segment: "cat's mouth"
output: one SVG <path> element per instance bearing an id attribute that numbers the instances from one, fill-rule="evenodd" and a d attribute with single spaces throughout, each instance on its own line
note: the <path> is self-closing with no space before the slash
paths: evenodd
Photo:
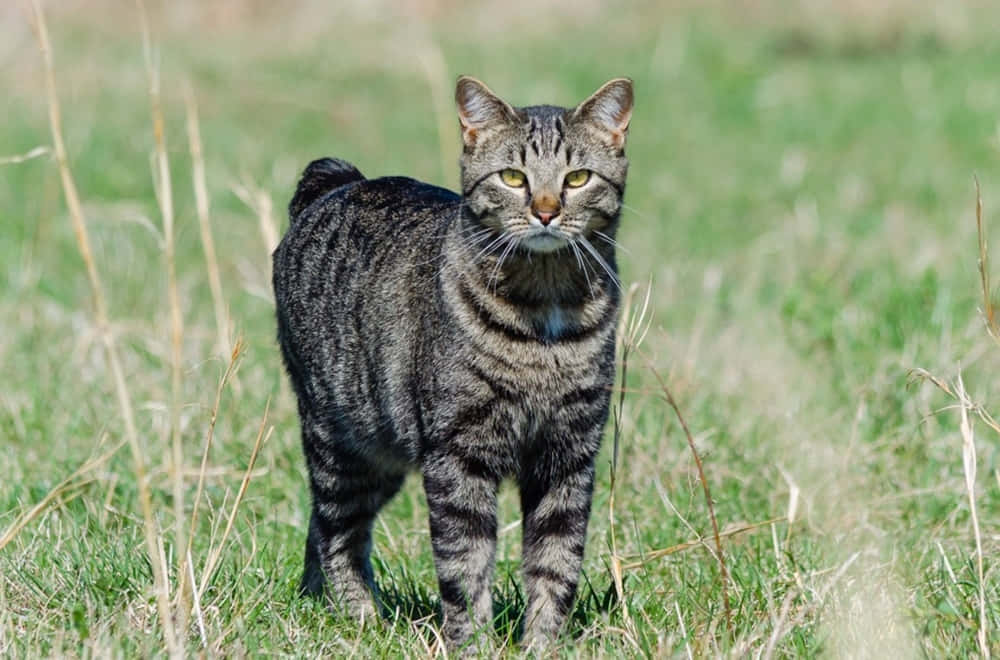
<path id="1" fill-rule="evenodd" d="M 534 252 L 543 253 L 553 252 L 563 248 L 569 243 L 569 239 L 561 235 L 551 231 L 542 230 L 534 233 L 521 241 L 521 245 Z"/>

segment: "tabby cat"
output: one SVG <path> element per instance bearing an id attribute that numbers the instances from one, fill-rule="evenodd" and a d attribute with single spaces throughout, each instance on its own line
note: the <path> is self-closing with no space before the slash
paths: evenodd
<path id="1" fill-rule="evenodd" d="M 301 587 L 304 594 L 326 594 L 333 604 L 361 617 L 374 615 L 378 602 L 370 560 L 373 519 L 415 467 L 421 471 L 429 509 L 430 533 L 443 610 L 443 630 L 450 645 L 461 646 L 492 619 L 491 588 L 497 534 L 496 497 L 502 478 L 516 478 L 523 512 L 523 574 L 527 599 L 523 639 L 530 644 L 545 644 L 558 634 L 573 603 L 580 571 L 593 487 L 595 458 L 608 415 L 620 291 L 614 250 L 627 168 L 624 146 L 633 104 L 632 82 L 613 79 L 573 110 L 544 105 L 515 109 L 472 77 L 458 79 L 456 97 L 464 147 L 461 159 L 461 195 L 404 177 L 366 179 L 354 166 L 337 159 L 316 160 L 306 168 L 290 206 L 291 226 L 273 256 L 279 344 L 297 399 L 313 501 Z"/>

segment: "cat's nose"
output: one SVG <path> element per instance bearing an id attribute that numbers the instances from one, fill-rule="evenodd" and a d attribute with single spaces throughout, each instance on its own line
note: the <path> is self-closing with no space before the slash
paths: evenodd
<path id="1" fill-rule="evenodd" d="M 547 193 L 542 193 L 532 199 L 531 208 L 532 214 L 539 219 L 543 226 L 548 226 L 552 220 L 558 216 L 561 210 L 558 198 Z"/>
<path id="2" fill-rule="evenodd" d="M 537 216 L 543 226 L 548 226 L 553 218 L 557 216 L 559 213 L 546 212 L 542 212 L 538 211 L 540 212 L 535 212 L 536 218 Z"/>

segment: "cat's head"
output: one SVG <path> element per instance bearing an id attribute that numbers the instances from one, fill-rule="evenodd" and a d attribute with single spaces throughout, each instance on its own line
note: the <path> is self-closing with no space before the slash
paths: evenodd
<path id="1" fill-rule="evenodd" d="M 573 241 L 606 230 L 618 219 L 627 170 L 624 146 L 633 104 L 632 80 L 624 78 L 612 79 L 574 109 L 549 106 L 513 108 L 478 80 L 463 76 L 457 81 L 456 98 L 464 145 L 461 161 L 462 190 L 466 206 L 483 225 L 517 239 L 518 245 L 535 252 L 550 252 L 567 246 Z"/>

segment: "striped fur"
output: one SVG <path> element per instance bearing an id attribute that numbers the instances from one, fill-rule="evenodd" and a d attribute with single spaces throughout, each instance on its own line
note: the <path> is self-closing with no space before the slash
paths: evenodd
<path id="1" fill-rule="evenodd" d="M 461 78 L 456 94 L 463 131 L 462 196 L 404 177 L 367 180 L 350 164 L 330 159 L 313 162 L 306 171 L 290 208 L 293 223 L 273 256 L 279 344 L 297 397 L 313 501 L 301 588 L 305 594 L 326 594 L 333 605 L 359 617 L 374 615 L 378 602 L 369 558 L 373 518 L 399 488 L 407 471 L 421 470 L 429 507 L 430 527 L 447 639 L 455 647 L 465 643 L 492 618 L 491 589 L 497 532 L 496 493 L 502 479 L 513 476 L 520 488 L 524 535 L 523 571 L 528 602 L 524 637 L 529 644 L 542 645 L 558 634 L 573 603 L 583 554 L 594 476 L 594 461 L 608 415 L 619 299 L 614 244 L 627 166 L 622 147 L 633 100 L 629 81 L 613 80 L 577 108 L 510 107 L 477 81 Z M 526 186 L 505 186 L 498 172 L 510 167 L 526 173 Z M 587 184 L 570 190 L 562 183 L 567 171 L 589 169 Z M 535 208 L 543 194 L 551 226 L 541 225 Z"/>

